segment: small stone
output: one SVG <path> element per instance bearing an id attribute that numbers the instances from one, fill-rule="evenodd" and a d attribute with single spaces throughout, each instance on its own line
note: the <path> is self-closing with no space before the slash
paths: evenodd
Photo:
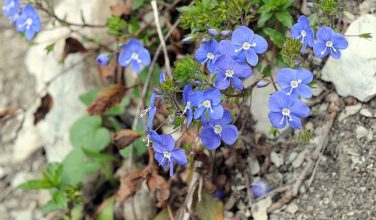
<path id="1" fill-rule="evenodd" d="M 293 214 L 295 214 L 299 209 L 298 205 L 294 203 L 292 203 L 288 205 L 286 210 L 290 213 Z"/>
<path id="2" fill-rule="evenodd" d="M 252 175 L 255 175 L 259 173 L 260 171 L 260 166 L 257 160 L 258 159 L 251 159 L 250 162 L 250 171 Z"/>
<path id="3" fill-rule="evenodd" d="M 296 168 L 300 167 L 303 163 L 305 159 L 307 152 L 308 154 L 307 150 L 303 150 L 305 151 L 300 152 L 298 156 L 296 158 L 292 163 L 292 165 L 295 169 Z"/>
<path id="4" fill-rule="evenodd" d="M 272 153 L 271 151 L 271 160 L 274 164 L 276 167 L 280 167 L 283 163 L 284 162 L 283 159 L 282 155 L 278 154 L 273 151 Z"/>
<path id="5" fill-rule="evenodd" d="M 371 118 L 373 117 L 373 115 L 371 111 L 368 109 L 364 108 L 360 110 L 360 114 L 363 116 Z"/>
<path id="6" fill-rule="evenodd" d="M 345 107 L 344 111 L 342 111 L 338 117 L 339 122 L 340 121 L 343 121 L 344 119 L 357 113 L 361 109 L 362 105 L 359 103 L 355 105 L 347 106 Z"/>
<path id="7" fill-rule="evenodd" d="M 272 203 L 271 197 L 270 196 L 264 199 L 259 201 L 253 205 L 252 210 L 251 209 L 252 215 L 254 220 L 268 220 L 268 217 L 267 210 Z"/>
<path id="8" fill-rule="evenodd" d="M 358 125 L 356 128 L 356 135 L 357 139 L 362 139 L 360 138 L 366 137 L 368 136 L 368 132 L 367 128 L 366 128 L 362 126 Z"/>
<path id="9" fill-rule="evenodd" d="M 298 153 L 294 151 L 294 152 L 291 153 L 288 158 L 287 163 L 289 164 L 293 162 L 296 158 L 298 155 Z"/>
<path id="10" fill-rule="evenodd" d="M 34 176 L 30 173 L 28 172 L 22 171 L 18 173 L 13 177 L 13 179 L 11 181 L 11 185 L 13 188 L 17 188 L 18 185 L 19 187 L 19 185 L 32 179 L 36 177 Z"/>
<path id="11" fill-rule="evenodd" d="M 7 175 L 7 174 L 4 168 L 0 166 L 0 179 L 1 179 Z"/>
<path id="12" fill-rule="evenodd" d="M 367 141 L 370 142 L 373 140 L 373 134 L 372 130 L 370 130 L 367 137 Z"/>
<path id="13" fill-rule="evenodd" d="M 33 210 L 29 209 L 27 210 L 17 210 L 13 212 L 11 213 L 13 214 L 11 214 L 13 218 L 11 219 L 18 220 L 22 220 L 31 219 L 33 218 L 32 215 Z"/>

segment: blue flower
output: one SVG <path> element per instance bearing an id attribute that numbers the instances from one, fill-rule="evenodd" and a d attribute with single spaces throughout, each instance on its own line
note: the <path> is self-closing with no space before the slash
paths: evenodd
<path id="1" fill-rule="evenodd" d="M 253 183 L 251 186 L 253 194 L 253 197 L 256 199 L 265 195 L 271 190 L 264 181 L 260 181 L 256 183 Z"/>
<path id="2" fill-rule="evenodd" d="M 25 36 L 27 40 L 31 40 L 34 38 L 35 34 L 41 30 L 41 22 L 40 17 L 38 13 L 35 9 L 35 8 L 30 5 L 26 5 L 23 9 L 20 16 L 17 18 L 16 23 L 16 30 L 19 32 L 24 32 Z"/>
<path id="3" fill-rule="evenodd" d="M 261 54 L 267 51 L 268 45 L 266 41 L 262 36 L 255 34 L 252 30 L 245 26 L 240 26 L 240 27 L 234 30 L 231 40 L 233 45 L 235 46 L 236 58 L 238 61 L 243 62 L 245 61 L 252 66 L 256 66 L 258 62 L 258 55 L 256 54 Z"/>
<path id="4" fill-rule="evenodd" d="M 224 37 L 228 35 L 231 31 L 227 30 L 223 30 L 222 32 L 221 30 L 221 35 Z"/>
<path id="5" fill-rule="evenodd" d="M 140 72 L 143 66 L 147 66 L 150 64 L 151 60 L 149 52 L 147 49 L 145 49 L 139 41 L 135 39 L 130 39 L 123 47 L 120 53 L 118 61 L 120 65 L 125 66 L 123 67 L 131 66 L 133 72 L 138 73 Z"/>
<path id="6" fill-rule="evenodd" d="M 161 72 L 159 78 L 159 82 L 162 83 L 166 81 L 166 76 L 165 72 Z"/>
<path id="7" fill-rule="evenodd" d="M 274 127 L 280 129 L 285 127 L 287 122 L 292 128 L 296 129 L 300 129 L 302 126 L 301 122 L 301 118 L 307 117 L 310 111 L 309 107 L 303 102 L 288 95 L 284 91 L 279 91 L 270 96 L 269 103 L 269 107 L 270 111 L 268 115 L 270 121 Z"/>
<path id="8" fill-rule="evenodd" d="M 303 68 L 296 69 L 284 68 L 283 68 L 278 71 L 277 76 L 277 80 L 278 84 L 287 94 L 292 96 L 296 99 L 299 95 L 300 96 L 304 98 L 310 98 L 312 95 L 312 91 L 308 85 L 312 82 L 313 78 L 313 74 L 309 71 Z"/>
<path id="9" fill-rule="evenodd" d="M 150 131 L 151 130 L 153 126 L 153 122 L 155 114 L 157 109 L 155 105 L 156 98 L 157 99 L 160 95 L 158 95 L 154 93 L 152 93 L 149 103 L 149 107 L 146 111 L 148 112 L 148 120 L 147 127 Z"/>
<path id="10" fill-rule="evenodd" d="M 207 31 L 209 35 L 214 36 L 218 35 L 218 31 L 216 29 L 212 28 L 209 28 L 211 29 L 207 29 L 209 30 Z"/>
<path id="11" fill-rule="evenodd" d="M 226 145 L 231 145 L 235 143 L 238 137 L 238 130 L 236 126 L 230 124 L 232 120 L 231 114 L 229 111 L 225 110 L 223 114 L 223 117 L 219 120 L 211 120 L 206 124 L 204 126 L 201 132 L 200 137 L 202 142 L 206 147 L 207 149 L 212 150 L 218 148 L 221 144 L 221 139 Z"/>
<path id="12" fill-rule="evenodd" d="M 170 166 L 170 176 L 173 176 L 173 172 L 174 172 L 173 168 L 175 163 L 182 165 L 186 165 L 188 162 L 185 152 L 183 149 L 175 149 L 175 142 L 171 134 L 167 134 L 157 135 L 153 134 L 149 136 L 151 137 L 150 138 L 153 142 L 154 156 L 160 166 L 165 167 L 168 165 Z"/>
<path id="13" fill-rule="evenodd" d="M 100 66 L 104 66 L 108 65 L 110 61 L 110 57 L 108 53 L 103 53 L 99 54 L 97 58 L 97 62 Z"/>
<path id="14" fill-rule="evenodd" d="M 236 54 L 235 55 L 235 51 L 234 46 L 233 46 L 231 41 L 229 40 L 221 40 L 219 43 L 220 52 L 221 56 L 224 55 L 230 56 L 234 58 Z"/>
<path id="15" fill-rule="evenodd" d="M 225 193 L 222 189 L 218 188 L 217 188 L 213 197 L 214 197 L 215 200 L 221 200 L 225 195 Z"/>
<path id="16" fill-rule="evenodd" d="M 219 90 L 215 88 L 211 88 L 203 91 L 195 91 L 191 93 L 190 99 L 192 102 L 193 106 L 196 106 L 197 108 L 194 113 L 194 119 L 197 119 L 203 116 L 206 117 L 205 113 L 208 113 L 208 116 L 212 119 L 218 119 L 222 118 L 224 109 L 220 103 L 222 98 Z"/>
<path id="17" fill-rule="evenodd" d="M 215 69 L 214 64 L 214 60 L 220 55 L 219 44 L 215 39 L 211 39 L 211 40 L 205 42 L 201 44 L 199 48 L 197 49 L 195 53 L 195 57 L 201 64 L 205 64 L 205 62 L 210 73 L 213 73 Z"/>
<path id="18" fill-rule="evenodd" d="M 337 33 L 332 29 L 328 27 L 324 26 L 325 27 L 322 27 L 317 31 L 316 36 L 317 40 L 315 42 L 313 49 L 314 49 L 314 53 L 317 57 L 322 58 L 326 57 L 330 54 L 334 59 L 338 59 L 342 56 L 340 50 L 346 49 L 348 46 L 348 42 L 345 37 L 344 35 Z"/>
<path id="19" fill-rule="evenodd" d="M 2 8 L 3 12 L 3 14 L 7 17 L 13 22 L 14 22 L 19 15 L 20 8 L 20 4 L 19 0 L 5 0 L 4 4 Z"/>
<path id="20" fill-rule="evenodd" d="M 313 47 L 314 43 L 314 33 L 311 27 L 310 26 L 309 20 L 306 16 L 302 15 L 303 16 L 300 16 L 297 23 L 293 25 L 292 29 L 291 30 L 291 37 L 296 39 L 300 40 L 303 45 L 301 49 L 301 51 L 304 51 L 306 49 L 307 45 L 311 47 Z"/>
<path id="21" fill-rule="evenodd" d="M 221 55 L 215 62 L 216 69 L 215 73 L 217 74 L 216 80 L 214 86 L 219 89 L 223 90 L 228 88 L 231 82 L 235 90 L 239 91 L 243 90 L 243 84 L 242 79 L 245 79 L 252 75 L 252 71 L 250 67 L 250 66 L 244 63 L 238 63 L 233 60 L 230 56 L 226 55 Z"/>
<path id="22" fill-rule="evenodd" d="M 265 80 L 261 80 L 257 82 L 256 86 L 260 88 L 265 87 L 268 85 L 269 85 L 270 81 Z"/>
<path id="23" fill-rule="evenodd" d="M 192 86 L 193 85 L 189 84 L 185 86 L 184 85 L 183 92 L 183 104 L 185 105 L 184 112 L 185 113 L 187 114 L 187 127 L 189 127 L 193 119 L 192 100 L 191 102 Z"/>

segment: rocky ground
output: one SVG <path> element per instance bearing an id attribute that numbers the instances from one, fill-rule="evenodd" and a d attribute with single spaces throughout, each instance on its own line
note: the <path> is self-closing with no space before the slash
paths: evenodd
<path id="1" fill-rule="evenodd" d="M 376 98 L 371 98 L 362 102 L 350 96 L 356 93 L 340 97 L 340 111 L 331 129 L 327 145 L 318 165 L 311 184 L 309 178 L 301 185 L 298 196 L 280 208 L 268 214 L 269 219 L 369 219 L 376 219 Z M 256 163 L 247 164 L 246 171 L 237 168 L 235 177 L 238 181 L 231 188 L 231 194 L 224 198 L 226 219 L 251 219 L 252 214 L 257 219 L 262 220 L 268 206 L 279 199 L 282 193 L 278 193 L 272 197 L 251 203 L 258 207 L 251 210 L 247 198 L 247 182 L 244 177 L 248 175 L 253 179 L 260 176 L 271 184 L 272 189 L 276 189 L 296 179 L 308 163 L 308 159 L 317 144 L 323 137 L 321 133 L 323 127 L 327 122 L 327 110 L 328 104 L 323 100 L 312 106 L 312 113 L 305 126 L 313 131 L 313 140 L 311 144 L 296 143 L 296 135 L 287 129 L 278 140 L 266 140 L 272 147 L 269 153 L 271 162 L 266 171 L 262 171 L 264 160 L 259 158 Z M 43 148 L 37 149 L 32 153 L 24 151 L 16 152 L 14 146 L 17 135 L 22 125 L 23 117 L 23 110 L 18 110 L 14 118 L 0 121 L 0 220 L 17 219 L 21 220 L 36 219 L 43 219 L 42 214 L 38 209 L 50 198 L 46 191 L 38 192 L 16 190 L 17 185 L 29 179 L 38 177 L 46 166 L 47 160 Z M 0 57 L 0 111 L 9 108 L 28 108 L 30 101 L 35 98 L 35 79 L 26 70 L 23 64 L 25 53 L 29 45 L 14 32 L 5 18 L 0 17 Z M 344 24 L 351 24 L 358 17 L 364 14 L 374 13 L 375 4 L 371 1 L 347 1 L 352 11 L 346 11 Z M 316 95 L 325 94 L 326 90 L 336 91 L 336 87 L 331 83 L 320 81 L 323 90 Z M 15 162 L 12 158 L 17 155 L 22 157 L 23 153 L 25 159 Z M 376 66 L 376 59 L 370 59 L 369 64 L 371 68 Z M 376 53 L 369 49 L 367 56 L 376 57 Z M 334 68 L 327 64 L 326 69 Z M 364 50 L 354 52 L 363 54 Z M 346 78 L 346 74 L 342 73 L 341 77 Z M 321 76 L 321 70 L 315 73 Z M 326 80 L 331 81 L 327 76 Z"/>

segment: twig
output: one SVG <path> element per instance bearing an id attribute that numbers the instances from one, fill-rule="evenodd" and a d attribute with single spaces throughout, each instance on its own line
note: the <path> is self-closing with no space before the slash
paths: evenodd
<path id="1" fill-rule="evenodd" d="M 157 4 L 156 0 L 152 0 L 151 4 L 153 11 L 155 22 L 158 34 L 160 40 L 160 44 L 162 47 L 164 55 L 165 61 L 165 65 L 167 74 L 171 77 L 172 77 L 170 63 L 168 55 L 167 50 L 166 44 L 164 39 L 159 21 L 159 17 Z"/>

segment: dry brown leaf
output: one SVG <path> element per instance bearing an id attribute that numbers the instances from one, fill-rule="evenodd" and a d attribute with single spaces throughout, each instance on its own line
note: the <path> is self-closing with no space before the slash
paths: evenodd
<path id="1" fill-rule="evenodd" d="M 119 85 L 113 85 L 98 94 L 96 99 L 87 109 L 88 113 L 91 115 L 100 115 L 102 114 L 115 105 L 121 102 L 121 101 L 125 94 L 126 90 L 127 89 L 123 86 Z"/>
<path id="2" fill-rule="evenodd" d="M 123 149 L 124 148 L 131 144 L 140 137 L 141 137 L 141 135 L 135 131 L 129 129 L 125 129 L 116 133 L 113 137 L 113 142 L 119 149 Z"/>
<path id="3" fill-rule="evenodd" d="M 41 98 L 41 102 L 40 106 L 39 106 L 34 114 L 34 125 L 38 124 L 39 121 L 45 118 L 45 117 L 51 109 L 53 105 L 53 100 L 51 96 L 47 93 L 46 95 Z"/>
<path id="4" fill-rule="evenodd" d="M 136 170 L 132 170 L 125 175 L 120 178 L 120 187 L 117 193 L 117 199 L 116 197 L 117 202 L 121 203 L 123 202 L 136 193 L 140 187 L 142 182 L 144 179 L 144 169 L 134 169 Z"/>
<path id="5" fill-rule="evenodd" d="M 6 117 L 6 116 L 10 116 L 10 117 L 14 116 L 17 110 L 16 108 L 9 108 L 7 109 L 6 109 L 2 111 L 0 111 L 0 119 L 2 119 Z"/>
<path id="6" fill-rule="evenodd" d="M 169 185 L 168 184 L 163 177 L 159 176 L 156 172 L 153 172 L 151 176 L 147 179 L 147 184 L 152 193 L 154 193 L 158 201 L 157 206 L 158 207 L 163 207 L 166 203 L 166 202 L 170 195 Z"/>
<path id="7" fill-rule="evenodd" d="M 128 0 L 124 3 L 120 3 L 110 6 L 110 7 L 112 13 L 112 15 L 120 17 L 124 15 L 129 15 L 132 11 L 132 0 Z"/>
<path id="8" fill-rule="evenodd" d="M 85 52 L 87 51 L 86 49 L 79 40 L 76 39 L 71 37 L 68 37 L 65 41 L 64 51 L 63 52 L 62 57 L 63 61 L 69 54 L 81 52 Z"/>

